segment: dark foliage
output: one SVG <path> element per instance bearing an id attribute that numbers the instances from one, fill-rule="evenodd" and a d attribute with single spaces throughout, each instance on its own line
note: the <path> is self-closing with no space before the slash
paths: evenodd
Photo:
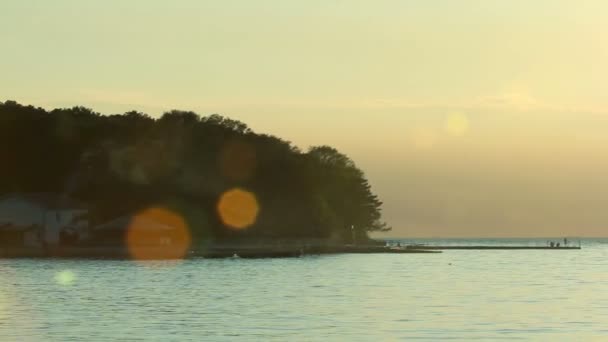
<path id="1" fill-rule="evenodd" d="M 373 194 L 363 173 L 347 156 L 328 146 L 314 147 L 304 153 L 289 143 L 273 136 L 256 134 L 243 123 L 216 114 L 202 118 L 193 112 L 173 110 L 155 119 L 143 113 L 133 111 L 118 115 L 102 115 L 84 107 L 48 111 L 7 101 L 0 105 L 0 193 L 19 192 L 52 192 L 65 194 L 90 204 L 92 223 L 98 223 L 153 206 L 161 206 L 179 214 L 187 221 L 195 238 L 329 238 L 349 242 L 355 233 L 357 239 L 367 238 L 367 232 L 388 230 L 380 216 L 381 201 Z M 247 229 L 236 230 L 227 228 L 217 213 L 218 198 L 226 191 L 235 188 L 245 189 L 257 197 L 260 209 L 256 222 Z"/>

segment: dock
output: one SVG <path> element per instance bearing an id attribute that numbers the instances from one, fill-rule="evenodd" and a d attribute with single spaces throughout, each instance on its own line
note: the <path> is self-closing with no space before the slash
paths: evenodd
<path id="1" fill-rule="evenodd" d="M 558 247 L 542 246 L 506 246 L 484 245 L 447 245 L 443 246 L 427 245 L 412 245 L 410 246 L 405 246 L 405 249 L 411 249 L 436 250 L 556 250 L 554 251 L 563 250 L 579 250 L 582 248 L 579 246 L 562 246 Z"/>

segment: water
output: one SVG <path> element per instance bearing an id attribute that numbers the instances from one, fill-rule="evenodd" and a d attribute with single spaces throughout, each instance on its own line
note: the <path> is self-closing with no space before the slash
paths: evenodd
<path id="1" fill-rule="evenodd" d="M 447 251 L 442 254 L 395 254 L 315 256 L 287 259 L 259 259 L 190 260 L 179 263 L 90 260 L 0 260 L 0 341 L 107 341 L 111 340 L 180 341 L 264 340 L 289 341 L 383 341 L 421 339 L 490 340 L 507 339 L 589 341 L 608 340 L 608 240 L 583 241 L 583 251 Z"/>

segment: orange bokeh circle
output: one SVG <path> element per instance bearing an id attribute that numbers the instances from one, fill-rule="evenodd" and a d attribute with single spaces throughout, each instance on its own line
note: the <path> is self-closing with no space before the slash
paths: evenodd
<path id="1" fill-rule="evenodd" d="M 251 192 L 238 188 L 237 188 L 226 191 L 221 195 L 217 206 L 217 210 L 220 218 L 225 225 L 231 228 L 240 230 L 247 228 L 255 223 L 260 209 L 256 196 Z"/>
<path id="2" fill-rule="evenodd" d="M 129 225 L 126 236 L 126 241 L 129 252 L 132 258 L 136 260 L 165 259 L 181 259 L 185 257 L 190 246 L 191 241 L 191 237 L 188 226 L 182 216 L 174 212 L 164 208 L 158 207 L 153 207 L 138 213 L 133 217 Z"/>

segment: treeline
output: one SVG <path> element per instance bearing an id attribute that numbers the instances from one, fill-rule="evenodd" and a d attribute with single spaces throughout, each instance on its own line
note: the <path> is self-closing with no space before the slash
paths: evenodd
<path id="1" fill-rule="evenodd" d="M 92 225 L 152 207 L 162 207 L 183 216 L 195 238 L 327 238 L 348 242 L 353 238 L 352 226 L 357 239 L 366 239 L 368 232 L 390 229 L 381 221 L 381 202 L 372 192 L 363 172 L 347 156 L 328 146 L 311 147 L 306 153 L 286 141 L 273 136 L 255 133 L 243 123 L 216 114 L 202 117 L 193 112 L 172 110 L 155 119 L 144 113 L 133 111 L 117 115 L 103 115 L 83 107 L 48 110 L 7 101 L 0 104 L 0 194 L 19 192 L 50 192 L 68 195 L 89 204 Z M 255 222 L 245 229 L 231 229 L 218 213 L 218 202 L 223 193 L 232 189 L 241 189 L 255 195 L 259 206 Z"/>

